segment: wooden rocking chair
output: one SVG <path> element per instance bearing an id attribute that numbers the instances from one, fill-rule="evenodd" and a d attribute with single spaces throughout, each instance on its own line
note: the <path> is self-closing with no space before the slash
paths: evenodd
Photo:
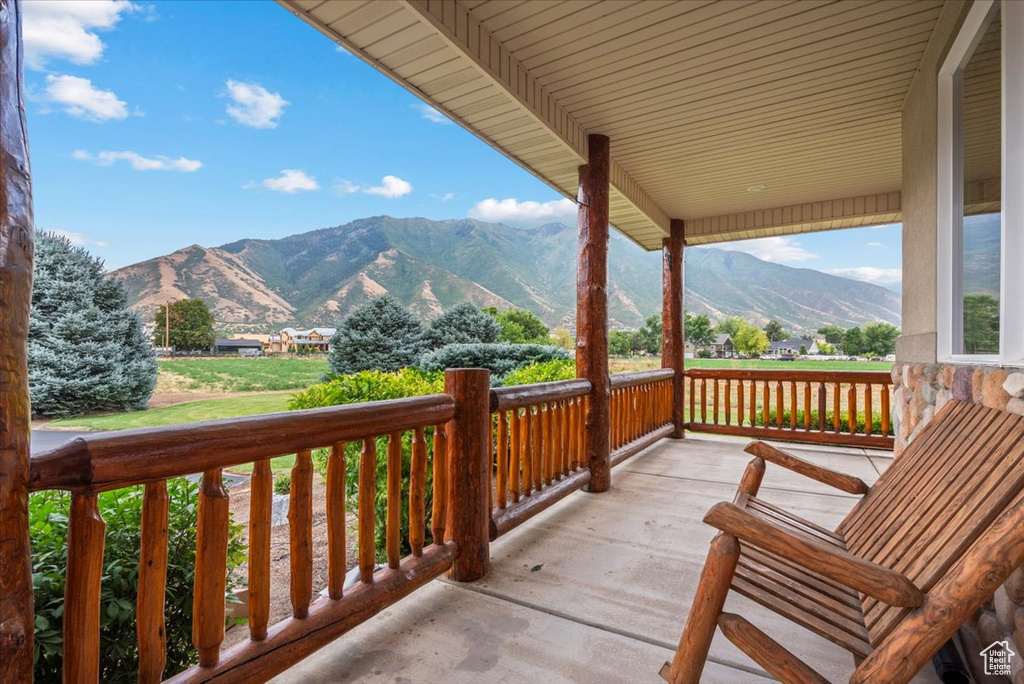
<path id="1" fill-rule="evenodd" d="M 715 504 L 703 520 L 722 532 L 713 540 L 675 657 L 660 674 L 672 684 L 698 683 L 717 625 L 726 637 L 774 677 L 784 682 L 827 682 L 817 672 L 743 617 L 722 611 L 730 588 L 850 651 L 858 665 L 849 681 L 895 684 L 909 681 L 927 664 L 933 655 L 1024 560 L 1024 417 L 953 400 L 870 488 L 861 480 L 815 465 L 767 444 L 753 441 L 745 450 L 755 456 L 745 470 L 734 501 Z M 833 532 L 756 498 L 767 461 L 848 493 L 864 495 Z"/>

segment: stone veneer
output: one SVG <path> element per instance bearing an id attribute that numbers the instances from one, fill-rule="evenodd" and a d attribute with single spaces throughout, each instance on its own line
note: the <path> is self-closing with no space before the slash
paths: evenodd
<path id="1" fill-rule="evenodd" d="M 894 391 L 892 416 L 895 433 L 895 451 L 897 455 L 918 436 L 939 409 L 952 399 L 964 400 L 1024 416 L 1024 370 L 947 364 L 896 364 L 891 369 Z M 1024 571 L 1024 567 L 1017 569 L 1009 579 L 961 631 L 970 667 L 980 667 L 979 650 L 996 641 L 1009 640 L 1016 645 L 1017 656 L 1011 659 L 1014 684 L 1024 684 Z M 978 677 L 979 681 L 994 681 L 990 678 Z"/>

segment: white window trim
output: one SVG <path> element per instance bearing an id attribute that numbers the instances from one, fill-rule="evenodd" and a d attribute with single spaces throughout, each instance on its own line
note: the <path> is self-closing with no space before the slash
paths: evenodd
<path id="1" fill-rule="evenodd" d="M 975 0 L 938 74 L 937 298 L 937 355 L 940 362 L 1013 365 L 1024 365 L 1024 124 L 1024 71 L 1024 2 L 1002 2 L 1002 150 L 1001 229 L 1000 353 L 996 355 L 976 355 L 954 354 L 952 350 L 959 347 L 960 323 L 953 323 L 962 317 L 962 263 L 958 253 L 962 242 L 962 192 L 959 132 L 954 124 L 959 118 L 960 70 L 983 35 L 982 29 L 997 8 L 996 0 Z M 1018 75 L 1016 79 L 1006 77 L 1008 73 Z"/>

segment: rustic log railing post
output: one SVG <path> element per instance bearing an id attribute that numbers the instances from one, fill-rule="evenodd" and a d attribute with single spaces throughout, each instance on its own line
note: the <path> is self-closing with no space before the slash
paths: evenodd
<path id="1" fill-rule="evenodd" d="M 609 192 L 610 150 L 608 136 L 588 135 L 589 160 L 579 168 L 578 219 L 577 336 L 576 360 L 578 377 L 590 380 L 592 388 L 584 419 L 586 463 L 591 473 L 588 492 L 605 492 L 611 484 L 610 441 L 610 382 L 608 364 L 607 261 L 609 235 Z"/>
<path id="2" fill-rule="evenodd" d="M 448 491 L 446 539 L 456 542 L 456 556 L 447 577 L 458 581 L 468 582 L 479 579 L 487 574 L 489 567 L 489 556 L 491 468 L 489 443 L 491 438 L 491 425 L 489 371 L 485 369 L 470 368 L 466 369 L 449 369 L 445 371 L 445 393 L 455 399 L 455 412 L 448 431 Z"/>
<path id="3" fill-rule="evenodd" d="M 684 438 L 684 361 L 685 343 L 683 291 L 684 285 L 684 255 L 683 220 L 671 219 L 671 235 L 663 240 L 663 324 L 662 367 L 674 369 L 675 374 L 672 385 L 672 421 L 675 429 L 669 436 L 674 439 Z M 727 413 L 729 405 L 727 396 Z M 740 412 L 742 415 L 742 398 Z"/>
<path id="4" fill-rule="evenodd" d="M 33 256 L 33 216 L 24 100 L 23 55 L 20 32 L 21 6 L 12 0 L 0 0 L 0 98 L 4 104 L 0 114 L 0 289 L 0 427 L 0 594 L 0 680 L 3 684 L 31 681 L 33 666 L 33 605 L 28 516 L 30 410 L 27 377 L 27 335 L 32 286 Z"/>

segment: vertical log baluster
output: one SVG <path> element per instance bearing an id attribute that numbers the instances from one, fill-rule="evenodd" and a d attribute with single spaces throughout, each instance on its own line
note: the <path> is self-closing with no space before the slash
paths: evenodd
<path id="1" fill-rule="evenodd" d="M 890 429 L 890 386 L 887 384 L 883 384 L 881 391 L 881 428 L 883 436 L 888 436 Z"/>
<path id="2" fill-rule="evenodd" d="M 744 382 L 742 379 L 737 382 L 737 425 L 742 426 L 744 425 L 745 413 L 745 391 Z"/>
<path id="3" fill-rule="evenodd" d="M 751 427 L 756 427 L 756 410 L 757 390 L 756 386 L 757 384 L 756 380 L 751 380 L 749 391 L 749 405 L 748 409 L 749 413 L 749 421 Z"/>
<path id="4" fill-rule="evenodd" d="M 166 663 L 165 599 L 168 537 L 168 497 L 166 480 L 146 484 L 143 497 L 137 603 L 137 639 L 139 654 L 139 681 L 143 684 L 160 682 Z"/>
<path id="5" fill-rule="evenodd" d="M 570 453 L 570 470 L 574 471 L 578 468 L 579 462 L 579 455 L 577 449 L 577 443 L 575 438 L 578 429 L 579 401 L 578 397 L 571 400 L 569 408 L 568 436 L 567 440 Z"/>
<path id="6" fill-rule="evenodd" d="M 433 445 L 433 485 L 431 523 L 432 536 L 434 544 L 443 544 L 445 539 L 445 532 L 447 496 L 448 448 L 446 426 L 437 424 L 434 428 Z"/>
<path id="7" fill-rule="evenodd" d="M 797 425 L 797 408 L 798 404 L 797 399 L 797 389 L 795 381 L 790 381 L 790 429 L 795 430 Z"/>
<path id="8" fill-rule="evenodd" d="M 872 411 L 873 395 L 873 386 L 870 384 L 866 384 L 864 394 L 865 426 L 864 435 L 872 435 L 872 427 L 873 415 Z"/>
<path id="9" fill-rule="evenodd" d="M 841 384 L 837 382 L 833 384 L 833 428 L 834 432 L 839 433 L 841 430 Z"/>
<path id="10" fill-rule="evenodd" d="M 809 381 L 802 383 L 804 394 L 804 429 L 808 431 L 810 430 L 811 420 L 811 385 Z"/>
<path id="11" fill-rule="evenodd" d="M 707 423 L 707 386 L 708 378 L 701 378 L 701 395 L 700 400 L 701 404 L 700 409 L 701 416 L 700 421 L 702 423 Z"/>
<path id="12" fill-rule="evenodd" d="M 731 425 L 731 418 L 732 388 L 731 381 L 727 379 L 724 388 L 725 402 L 724 406 L 725 416 L 725 421 L 726 425 Z"/>
<path id="13" fill-rule="evenodd" d="M 827 392 L 825 382 L 820 382 L 818 388 L 818 394 L 817 398 L 818 404 L 818 430 L 821 432 L 825 432 L 827 423 Z"/>
<path id="14" fill-rule="evenodd" d="M 713 382 L 713 423 L 717 425 L 719 422 L 719 382 L 716 378 Z"/>
<path id="15" fill-rule="evenodd" d="M 552 424 L 553 414 L 552 404 L 546 404 L 543 408 L 543 467 L 543 485 L 552 485 L 554 469 L 553 464 Z"/>
<path id="16" fill-rule="evenodd" d="M 310 450 L 303 450 L 298 453 L 291 474 L 289 509 L 288 513 L 290 544 L 290 595 L 294 618 L 301 619 L 307 617 L 312 595 L 313 568 L 312 563 L 312 494 L 313 472 Z"/>
<path id="17" fill-rule="evenodd" d="M 105 524 L 98 510 L 97 495 L 93 492 L 72 494 L 68 532 L 68 551 L 63 622 L 63 682 L 97 682 L 99 675 L 100 635 L 100 598 L 105 536 Z M 220 602 L 223 608 L 223 593 Z"/>
<path id="18" fill-rule="evenodd" d="M 782 381 L 776 381 L 776 427 L 781 429 L 784 421 L 784 387 Z"/>
<path id="19" fill-rule="evenodd" d="M 225 623 L 225 599 L 229 512 L 229 502 L 228 495 L 223 486 L 221 469 L 203 472 L 199 493 L 197 518 L 197 546 L 195 562 L 192 641 L 199 654 L 200 667 L 209 667 L 218 663 L 220 647 L 224 637 Z"/>
<path id="20" fill-rule="evenodd" d="M 763 383 L 762 394 L 763 392 L 762 403 L 762 413 L 763 427 L 767 428 L 771 427 L 770 412 L 770 387 L 771 383 L 766 379 Z"/>
<path id="21" fill-rule="evenodd" d="M 688 416 L 690 421 L 696 422 L 695 399 L 696 398 L 695 391 L 695 380 L 693 376 L 690 376 L 689 381 L 689 414 Z"/>
<path id="22" fill-rule="evenodd" d="M 372 583 L 375 564 L 375 500 L 376 478 L 376 438 L 368 437 L 363 440 L 359 466 L 358 501 L 358 560 L 360 571 L 360 578 L 363 583 Z"/>
<path id="23" fill-rule="evenodd" d="M 386 552 L 389 568 L 395 569 L 399 568 L 401 541 L 401 502 L 402 458 L 402 434 L 397 432 L 389 434 L 388 438 L 387 459 L 387 495 L 386 518 Z"/>
<path id="24" fill-rule="evenodd" d="M 559 414 L 559 426 L 560 476 L 563 478 L 568 475 L 570 468 L 570 455 L 568 435 L 569 421 L 569 404 L 567 400 L 562 400 L 560 403 Z"/>
<path id="25" fill-rule="evenodd" d="M 848 425 L 850 434 L 855 434 L 857 431 L 857 395 L 855 383 L 851 383 L 848 392 Z"/>
<path id="26" fill-rule="evenodd" d="M 422 556 L 425 537 L 426 524 L 425 519 L 425 502 L 427 471 L 427 452 L 423 427 L 418 427 L 413 432 L 412 436 L 409 493 L 409 539 L 412 555 L 416 557 Z"/>
<path id="27" fill-rule="evenodd" d="M 511 497 L 514 504 L 520 500 L 523 443 L 522 428 L 519 409 L 512 409 L 510 417 L 510 481 Z"/>
<path id="28" fill-rule="evenodd" d="M 497 416 L 497 431 L 496 454 L 497 462 L 496 503 L 498 509 L 505 509 L 507 504 L 509 472 L 508 425 L 507 411 L 498 411 Z"/>
<path id="29" fill-rule="evenodd" d="M 529 497 L 533 490 L 533 467 L 534 459 L 533 455 L 534 449 L 534 424 L 533 411 L 532 407 L 528 406 L 524 408 L 522 427 L 523 453 L 522 460 L 523 475 L 522 478 L 523 482 L 522 487 L 524 496 Z"/>
<path id="30" fill-rule="evenodd" d="M 270 549 L 273 497 L 273 479 L 269 459 L 262 459 L 254 463 L 250 489 L 249 547 L 248 572 L 248 620 L 251 639 L 258 641 L 266 638 L 269 621 L 270 603 L 270 576 L 271 562 Z"/>
<path id="31" fill-rule="evenodd" d="M 585 396 L 580 396 L 577 400 L 579 404 L 578 410 L 577 431 L 575 437 L 577 446 L 578 462 L 578 466 L 583 467 L 589 466 L 585 461 L 585 427 L 584 423 L 586 412 L 586 404 L 588 400 Z"/>
<path id="32" fill-rule="evenodd" d="M 337 443 L 332 447 L 327 463 L 326 498 L 327 512 L 328 560 L 328 596 L 335 601 L 342 598 L 346 572 L 347 560 L 346 537 L 346 460 L 344 443 Z"/>

